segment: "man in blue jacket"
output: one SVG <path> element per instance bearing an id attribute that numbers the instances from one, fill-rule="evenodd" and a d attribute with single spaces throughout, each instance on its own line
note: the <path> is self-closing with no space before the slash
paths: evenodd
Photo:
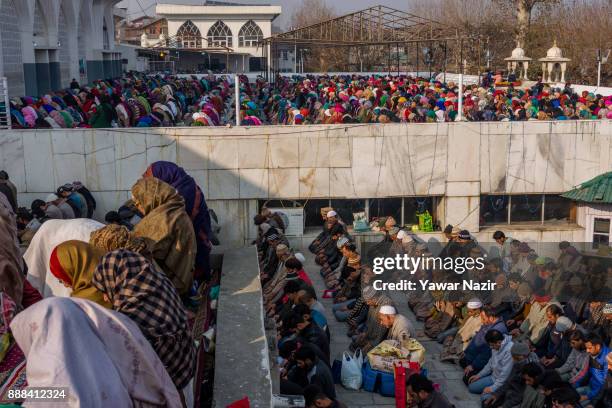
<path id="1" fill-rule="evenodd" d="M 505 324 L 499 313 L 497 308 L 491 306 L 487 306 L 482 309 L 480 317 L 482 322 L 481 328 L 475 335 L 464 352 L 464 357 L 458 362 L 464 370 L 464 381 L 467 385 L 470 377 L 482 370 L 489 360 L 492 353 L 491 349 L 485 338 L 486 333 L 490 330 L 497 330 L 503 334 L 508 334 L 507 329 Z"/>
<path id="2" fill-rule="evenodd" d="M 600 392 L 606 381 L 606 377 L 608 369 L 607 356 L 609 349 L 605 346 L 601 337 L 595 334 L 588 335 L 585 343 L 586 351 L 590 355 L 589 370 L 589 381 L 587 386 L 577 388 L 578 393 L 581 395 L 581 402 L 582 406 L 587 406 L 594 397 Z"/>

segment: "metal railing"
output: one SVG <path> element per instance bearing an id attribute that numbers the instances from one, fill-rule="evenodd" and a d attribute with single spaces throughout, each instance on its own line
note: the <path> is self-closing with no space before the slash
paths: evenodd
<path id="1" fill-rule="evenodd" d="M 10 105 L 8 93 L 7 78 L 2 76 L 0 79 L 0 129 L 11 129 L 11 124 Z"/>

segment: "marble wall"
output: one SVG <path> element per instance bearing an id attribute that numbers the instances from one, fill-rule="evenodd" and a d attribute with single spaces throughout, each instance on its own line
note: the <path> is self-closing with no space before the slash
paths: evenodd
<path id="1" fill-rule="evenodd" d="M 0 131 L 0 169 L 5 169 L 20 192 L 20 205 L 28 206 L 34 198 L 42 198 L 62 183 L 80 180 L 92 191 L 100 203 L 95 216 L 99 218 L 129 197 L 129 190 L 150 163 L 159 160 L 173 161 L 184 167 L 200 184 L 213 208 L 217 210 L 231 241 L 247 235 L 257 199 L 282 198 L 363 198 L 436 195 L 447 196 L 444 211 L 448 220 L 473 230 L 478 231 L 478 195 L 493 193 L 559 193 L 612 168 L 611 149 L 612 121 L 560 121 L 556 122 L 517 122 L 315 126 L 295 127 L 115 129 Z"/>

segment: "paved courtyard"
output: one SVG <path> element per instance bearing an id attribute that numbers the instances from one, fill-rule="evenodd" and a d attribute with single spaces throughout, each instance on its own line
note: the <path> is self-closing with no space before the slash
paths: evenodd
<path id="1" fill-rule="evenodd" d="M 425 365 L 428 370 L 430 379 L 439 384 L 441 390 L 457 408 L 480 408 L 479 397 L 468 392 L 466 386 L 461 382 L 462 372 L 460 367 L 452 364 L 442 363 L 437 359 L 441 349 L 441 345 L 422 335 L 423 324 L 417 321 L 407 305 L 406 299 L 399 291 L 388 294 L 393 298 L 400 312 L 409 318 L 417 330 L 417 338 L 426 348 L 426 361 Z M 338 399 L 351 408 L 379 407 L 384 408 L 395 408 L 395 402 L 394 398 L 383 397 L 377 393 L 347 390 L 342 385 L 336 385 Z M 331 353 L 332 359 L 336 358 L 341 359 L 342 352 L 349 348 L 350 340 L 346 335 L 347 325 L 336 321 L 331 310 L 333 303 L 331 299 L 320 299 L 326 309 L 326 316 L 329 324 L 331 335 Z M 307 257 L 305 268 L 311 278 L 318 295 L 326 289 L 319 272 L 320 267 L 314 263 L 314 256 L 306 250 L 302 253 Z"/>

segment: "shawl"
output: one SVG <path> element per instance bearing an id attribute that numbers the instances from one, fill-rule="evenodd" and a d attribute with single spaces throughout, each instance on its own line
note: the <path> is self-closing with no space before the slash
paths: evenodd
<path id="1" fill-rule="evenodd" d="M 64 283 L 70 285 L 72 289 L 71 296 L 87 299 L 110 309 L 110 305 L 102 298 L 102 293 L 92 286 L 92 277 L 94 271 L 105 252 L 83 241 L 71 240 L 58 245 L 53 251 L 50 258 L 50 270 L 53 275 Z"/>
<path id="2" fill-rule="evenodd" d="M 133 232 L 135 236 L 145 238 L 153 257 L 174 284 L 178 292 L 182 294 L 187 292 L 191 287 L 196 250 L 196 239 L 192 224 L 185 210 L 185 202 L 172 186 L 156 178 L 145 178 L 139 180 L 132 188 L 133 200 L 140 205 L 144 217 L 135 227 Z"/>
<path id="3" fill-rule="evenodd" d="M 23 295 L 24 278 L 22 274 L 23 266 L 21 254 L 18 243 L 16 217 L 10 204 L 7 198 L 4 194 L 0 193 L 0 290 L 4 292 L 20 306 Z"/>
<path id="4" fill-rule="evenodd" d="M 142 238 L 135 237 L 134 238 L 126 226 L 114 224 L 109 224 L 102 228 L 91 233 L 89 244 L 106 252 L 110 252 L 119 249 L 126 249 L 130 251 L 142 254 L 146 256 L 148 255 L 146 241 Z"/>
<path id="5" fill-rule="evenodd" d="M 465 350 L 474 336 L 480 329 L 482 325 L 482 321 L 479 315 L 474 316 L 469 316 L 464 323 L 459 329 L 455 338 L 455 341 L 459 341 L 460 345 L 460 350 Z"/>
<path id="6" fill-rule="evenodd" d="M 94 220 L 81 218 L 80 219 L 64 220 L 49 220 L 43 223 L 33 238 L 24 256 L 25 261 L 28 267 L 27 280 L 40 292 L 43 297 L 56 296 L 61 296 L 66 297 L 70 296 L 71 290 L 63 286 L 50 272 L 49 264 L 51 253 L 55 247 L 66 241 L 73 240 L 88 242 L 90 237 L 91 232 L 100 228 L 104 225 Z"/>
<path id="7" fill-rule="evenodd" d="M 113 309 L 130 317 L 140 328 L 159 356 L 178 389 L 184 388 L 193 376 L 195 368 L 195 350 L 193 340 L 188 330 L 186 313 L 177 292 L 168 278 L 143 256 L 126 250 L 121 249 L 106 254 L 94 272 L 93 285 L 100 291 L 105 293 L 111 302 Z"/>
<path id="8" fill-rule="evenodd" d="M 197 250 L 195 262 L 196 272 L 197 279 L 202 275 L 207 278 L 210 274 L 209 265 L 209 258 L 211 247 L 210 237 L 212 236 L 211 220 L 204 194 L 193 178 L 186 173 L 183 168 L 171 162 L 163 161 L 159 161 L 150 165 L 142 177 L 154 177 L 167 183 L 174 187 L 185 201 L 185 208 L 187 213 L 191 219 L 196 236 Z"/>
<path id="9" fill-rule="evenodd" d="M 25 368 L 25 358 L 22 351 L 16 343 L 10 331 L 10 324 L 19 309 L 17 304 L 4 292 L 0 292 L 0 400 L 4 400 L 8 399 L 6 393 L 10 390 L 21 390 L 27 386 Z"/>
<path id="10" fill-rule="evenodd" d="M 49 298 L 34 305 L 17 315 L 11 323 L 11 329 L 18 344 L 25 354 L 28 385 L 35 387 L 67 387 L 70 392 L 68 406 L 98 408 L 108 407 L 163 406 L 178 408 L 182 406 L 179 394 L 155 352 L 149 345 L 136 324 L 127 317 L 83 299 Z M 25 401 L 24 407 L 35 407 L 37 403 Z"/>

